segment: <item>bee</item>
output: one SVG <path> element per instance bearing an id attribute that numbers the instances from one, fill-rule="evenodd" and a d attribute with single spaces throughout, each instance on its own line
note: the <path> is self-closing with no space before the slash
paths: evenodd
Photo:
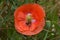
<path id="1" fill-rule="evenodd" d="M 30 26 L 32 21 L 32 18 L 31 13 L 28 13 L 26 17 L 26 24 Z"/>

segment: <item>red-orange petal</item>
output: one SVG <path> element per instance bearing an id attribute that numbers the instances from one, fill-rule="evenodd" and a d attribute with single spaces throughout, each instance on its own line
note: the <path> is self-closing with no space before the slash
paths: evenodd
<path id="1" fill-rule="evenodd" d="M 15 20 L 14 18 L 15 22 L 15 27 L 18 32 L 25 35 L 34 35 L 42 31 L 44 27 L 45 23 L 44 16 L 45 18 L 45 13 L 43 9 L 40 5 L 36 4 L 25 4 L 21 6 L 16 9 L 14 13 L 14 16 Z M 30 26 L 26 25 L 26 15 L 29 13 L 31 13 L 32 16 L 35 21 L 36 22 L 32 22 Z"/>

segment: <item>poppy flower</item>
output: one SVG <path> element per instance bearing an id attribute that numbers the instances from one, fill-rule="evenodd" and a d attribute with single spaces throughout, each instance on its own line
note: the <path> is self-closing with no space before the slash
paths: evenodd
<path id="1" fill-rule="evenodd" d="M 37 34 L 43 30 L 45 23 L 45 18 L 44 20 L 45 14 L 45 13 L 42 7 L 38 4 L 25 4 L 21 6 L 16 9 L 14 13 L 14 18 L 15 24 L 15 28 L 17 31 L 18 32 L 25 35 L 33 35 Z"/>

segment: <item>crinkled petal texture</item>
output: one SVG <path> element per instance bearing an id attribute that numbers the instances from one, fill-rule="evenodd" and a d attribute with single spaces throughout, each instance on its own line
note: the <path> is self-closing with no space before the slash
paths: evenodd
<path id="1" fill-rule="evenodd" d="M 16 9 L 14 13 L 15 26 L 15 29 L 20 33 L 26 35 L 33 35 L 37 34 L 43 30 L 45 23 L 45 18 L 44 20 L 45 14 L 45 13 L 43 9 L 40 5 L 36 4 L 25 4 L 21 6 Z M 29 14 L 31 14 L 33 20 L 32 21 L 31 25 L 29 27 L 26 23 L 26 18 L 27 14 L 31 13 Z"/>

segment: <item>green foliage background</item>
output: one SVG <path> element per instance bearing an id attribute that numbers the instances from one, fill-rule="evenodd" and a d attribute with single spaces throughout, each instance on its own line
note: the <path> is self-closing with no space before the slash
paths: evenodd
<path id="1" fill-rule="evenodd" d="M 60 0 L 4 0 L 0 0 L 0 40 L 60 40 L 60 27 L 58 21 L 59 23 L 59 17 L 58 19 L 59 15 L 58 17 L 59 9 L 60 9 L 59 6 Z M 46 21 L 46 25 L 43 31 L 36 35 L 32 36 L 27 36 L 20 34 L 15 30 L 14 25 L 14 13 L 15 9 L 23 4 L 30 3 L 35 3 L 37 1 L 37 3 L 41 5 L 41 7 L 42 5 L 46 13 L 46 19 L 45 17 Z"/>

